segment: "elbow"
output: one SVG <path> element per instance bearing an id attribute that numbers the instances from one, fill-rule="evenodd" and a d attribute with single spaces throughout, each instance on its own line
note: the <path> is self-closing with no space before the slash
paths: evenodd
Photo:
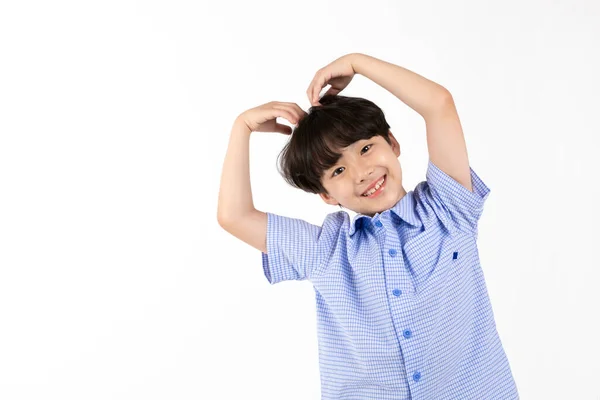
<path id="1" fill-rule="evenodd" d="M 225 229 L 229 224 L 229 218 L 222 212 L 218 212 L 217 215 L 217 221 L 220 226 Z"/>
<path id="2" fill-rule="evenodd" d="M 226 230 L 233 225 L 238 224 L 240 220 L 243 220 L 249 217 L 252 217 L 257 210 L 253 207 L 245 211 L 241 212 L 238 209 L 234 212 L 227 212 L 223 210 L 217 210 L 217 220 L 220 226 Z"/>
<path id="3" fill-rule="evenodd" d="M 427 120 L 432 117 L 450 108 L 455 108 L 453 97 L 449 91 L 442 87 L 443 88 L 438 89 L 431 95 L 431 99 L 427 108 L 425 112 L 421 114 L 423 118 Z"/>
<path id="4" fill-rule="evenodd" d="M 440 87 L 435 96 L 436 101 L 436 105 L 443 106 L 453 102 L 453 98 L 451 93 L 445 88 L 441 86 Z"/>

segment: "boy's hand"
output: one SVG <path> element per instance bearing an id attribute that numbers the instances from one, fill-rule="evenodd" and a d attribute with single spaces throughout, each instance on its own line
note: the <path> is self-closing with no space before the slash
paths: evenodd
<path id="1" fill-rule="evenodd" d="M 251 132 L 257 131 L 262 132 L 277 132 L 289 135 L 292 131 L 291 127 L 276 122 L 276 117 L 283 117 L 295 125 L 308 113 L 303 110 L 295 103 L 272 101 L 262 105 L 248 110 L 239 115 L 237 119 L 243 121 Z"/>
<path id="2" fill-rule="evenodd" d="M 320 105 L 319 101 L 319 94 L 323 87 L 324 87 L 328 84 L 332 85 L 324 95 L 335 95 L 342 91 L 351 81 L 356 72 L 353 67 L 352 62 L 356 54 L 352 53 L 343 56 L 337 59 L 328 65 L 318 70 L 313 79 L 306 93 L 312 106 L 316 106 Z"/>

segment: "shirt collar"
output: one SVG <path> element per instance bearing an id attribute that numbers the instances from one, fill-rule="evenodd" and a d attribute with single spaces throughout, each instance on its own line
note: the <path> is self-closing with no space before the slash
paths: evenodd
<path id="1" fill-rule="evenodd" d="M 413 195 L 413 191 L 410 191 L 397 202 L 391 209 L 383 211 L 382 213 L 377 213 L 372 217 L 359 213 L 354 217 L 350 225 L 349 232 L 349 236 L 352 236 L 355 232 L 359 228 L 365 223 L 371 222 L 374 220 L 378 221 L 381 217 L 381 215 L 389 211 L 408 223 L 416 227 L 422 226 L 422 222 L 416 213 L 415 208 L 415 200 Z"/>

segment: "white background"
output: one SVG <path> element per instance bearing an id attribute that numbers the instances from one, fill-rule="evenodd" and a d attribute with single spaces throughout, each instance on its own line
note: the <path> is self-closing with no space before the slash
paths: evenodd
<path id="1" fill-rule="evenodd" d="M 600 399 L 599 188 L 600 4 L 595 1 L 521 1 L 488 2 L 474 1 L 206 2 L 188 1 L 2 2 L 0 12 L 0 399 L 320 399 L 314 290 L 307 280 L 269 285 L 262 272 L 260 252 L 221 229 L 216 218 L 220 174 L 234 118 L 245 110 L 270 101 L 295 102 L 306 111 L 311 106 L 305 92 L 317 70 L 346 53 L 360 52 L 400 65 L 443 85 L 453 94 L 462 122 L 471 165 L 491 189 L 479 226 L 479 252 L 498 328 L 522 399 Z M 287 185 L 276 171 L 276 157 L 288 138 L 281 134 L 256 132 L 251 136 L 251 178 L 255 208 L 321 224 L 326 214 L 340 209 Z M 400 145 L 405 190 L 424 180 L 428 157 L 423 119 L 389 92 L 362 76 L 356 76 L 342 95 L 364 97 L 381 106 Z"/>

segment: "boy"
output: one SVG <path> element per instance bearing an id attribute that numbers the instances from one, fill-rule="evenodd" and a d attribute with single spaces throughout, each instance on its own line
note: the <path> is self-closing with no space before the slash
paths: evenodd
<path id="1" fill-rule="evenodd" d="M 225 230 L 261 251 L 264 274 L 271 284 L 286 280 L 310 280 L 316 293 L 322 399 L 395 399 L 459 400 L 518 399 L 519 395 L 498 333 L 479 261 L 477 246 L 477 224 L 490 190 L 469 165 L 463 133 L 452 97 L 445 88 L 401 67 L 357 52 L 341 57 L 317 72 L 307 92 L 312 105 L 309 115 L 293 103 L 271 102 L 244 112 L 235 121 L 223 169 L 219 199 L 218 221 Z M 344 206 L 358 213 L 351 221 L 345 210 L 328 214 L 321 227 L 296 219 L 258 211 L 253 206 L 249 179 L 248 150 L 251 131 L 291 133 L 291 129 L 274 121 L 281 116 L 298 125 L 282 154 L 282 173 L 287 182 L 310 193 L 318 193 L 327 204 Z M 358 72 L 391 92 L 425 119 L 429 157 L 426 180 L 407 193 L 402 186 L 402 170 L 399 162 L 400 148 L 379 108 L 367 100 L 336 96 Z M 332 88 L 318 101 L 320 90 L 329 83 Z"/>

